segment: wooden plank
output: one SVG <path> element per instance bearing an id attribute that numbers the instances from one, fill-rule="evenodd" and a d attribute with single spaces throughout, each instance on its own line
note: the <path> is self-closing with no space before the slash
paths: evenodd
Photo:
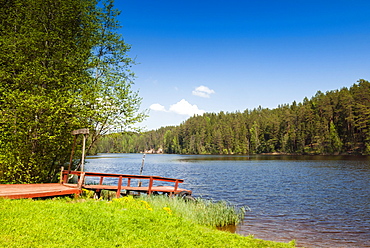
<path id="1" fill-rule="evenodd" d="M 72 135 L 85 134 L 89 134 L 89 129 L 87 128 L 83 128 L 85 129 L 80 129 L 72 131 L 71 133 Z"/>
<path id="2" fill-rule="evenodd" d="M 30 198 L 56 196 L 75 194 L 79 194 L 80 190 L 75 187 L 65 185 L 56 183 L 46 184 L 15 184 L 3 185 L 5 184 L 0 185 L 0 197 L 13 199 Z"/>

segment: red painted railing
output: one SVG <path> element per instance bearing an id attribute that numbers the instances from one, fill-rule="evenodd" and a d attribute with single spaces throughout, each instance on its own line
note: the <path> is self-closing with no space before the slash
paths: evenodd
<path id="1" fill-rule="evenodd" d="M 108 173 L 86 172 L 74 171 L 62 170 L 62 179 L 64 183 L 68 183 L 68 175 L 77 175 L 79 178 L 77 186 L 80 190 L 83 186 L 84 188 L 85 177 L 96 177 L 100 178 L 99 183 L 100 189 L 104 189 L 103 183 L 105 178 L 118 178 L 118 182 L 116 190 L 117 197 L 119 197 L 122 189 L 135 191 L 137 190 L 146 191 L 150 195 L 153 191 L 153 189 L 158 189 L 158 187 L 154 187 L 154 181 L 170 182 L 174 182 L 174 187 L 169 190 L 163 190 L 163 192 L 167 192 L 177 194 L 179 189 L 179 183 L 183 183 L 184 180 L 180 179 L 162 177 L 158 176 L 134 175 L 118 174 Z M 131 179 L 144 180 L 149 180 L 149 187 L 131 187 Z M 122 186 L 123 179 L 127 179 L 127 183 L 126 186 Z M 109 186 L 104 186 L 108 189 L 109 189 Z M 93 188 L 92 184 L 89 188 Z M 191 195 L 191 191 L 187 190 Z"/>

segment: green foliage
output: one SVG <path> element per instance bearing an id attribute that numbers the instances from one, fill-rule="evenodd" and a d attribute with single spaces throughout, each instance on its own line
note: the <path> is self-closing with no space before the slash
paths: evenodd
<path id="1" fill-rule="evenodd" d="M 89 150 L 97 138 L 111 130 L 124 129 L 141 120 L 146 115 L 137 112 L 141 100 L 136 93 L 131 91 L 133 73 L 129 70 L 132 62 L 126 55 L 129 48 L 116 32 L 119 27 L 115 18 L 118 14 L 110 0 L 99 3 L 93 0 L 16 0 L 0 2 L 0 114 L 0 182 L 15 183 L 49 182 L 56 181 L 60 167 L 68 162 L 73 138 L 70 133 L 73 129 L 90 128 Z"/>
<path id="2" fill-rule="evenodd" d="M 292 244 L 279 243 L 255 239 L 250 236 L 246 237 L 224 232 L 198 225 L 185 219 L 170 211 L 172 209 L 155 208 L 151 210 L 147 208 L 148 202 L 144 203 L 142 199 L 105 202 L 107 201 L 81 200 L 73 201 L 64 199 L 40 201 L 26 200 L 8 200 L 0 199 L 0 220 L 2 224 L 0 235 L 0 247 L 7 247 L 141 247 L 251 247 L 255 248 L 262 247 L 293 247 Z"/>
<path id="3" fill-rule="evenodd" d="M 305 98 L 302 103 L 296 103 L 281 105 L 274 109 L 267 109 L 259 108 L 242 112 L 228 113 L 206 113 L 201 116 L 193 116 L 177 127 L 166 127 L 140 134 L 136 133 L 107 135 L 97 147 L 97 152 L 141 152 L 152 149 L 157 150 L 161 148 L 167 153 L 200 154 L 250 154 L 273 153 L 312 154 L 337 154 L 341 153 L 370 154 L 370 82 L 363 80 L 359 80 L 358 84 L 354 84 L 350 89 L 344 88 L 340 90 L 329 91 L 325 94 L 319 91 L 312 99 Z"/>

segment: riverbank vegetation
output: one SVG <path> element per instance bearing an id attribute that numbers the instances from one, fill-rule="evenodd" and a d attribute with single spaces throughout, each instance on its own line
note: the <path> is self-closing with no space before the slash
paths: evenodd
<path id="1" fill-rule="evenodd" d="M 211 227 L 198 224 L 184 216 L 169 202 L 173 199 L 167 198 L 169 205 L 163 205 L 163 199 L 156 203 L 147 198 L 136 198 L 125 197 L 109 201 L 100 201 L 88 199 L 76 200 L 65 198 L 49 200 L 14 200 L 0 199 L 0 220 L 2 224 L 2 230 L 0 234 L 0 247 L 7 247 L 255 247 L 294 247 L 294 242 L 287 244 L 255 239 L 251 236 L 245 237 L 235 234 L 219 231 Z"/>
<path id="2" fill-rule="evenodd" d="M 323 93 L 319 91 L 316 95 L 309 99 L 305 98 L 302 102 L 281 105 L 274 109 L 262 108 L 231 113 L 206 113 L 200 116 L 191 117 L 179 126 L 170 126 L 143 133 L 118 133 L 107 135 L 98 143 L 95 152 L 125 153 L 133 153 L 149 151 L 179 154 L 250 154 L 273 153 L 304 154 L 370 154 L 370 83 L 364 80 L 360 80 L 350 88 L 344 88 Z"/>
<path id="3" fill-rule="evenodd" d="M 222 227 L 232 225 L 237 225 L 244 219 L 244 215 L 246 211 L 245 207 L 236 208 L 236 207 L 231 205 L 224 201 L 214 202 L 210 200 L 199 198 L 195 200 L 185 200 L 181 198 L 176 197 L 171 199 L 166 196 L 161 196 L 147 197 L 145 196 L 141 198 L 154 207 L 159 209 L 163 209 L 167 210 L 169 214 L 173 214 L 172 213 L 185 219 L 201 225 L 212 227 Z"/>

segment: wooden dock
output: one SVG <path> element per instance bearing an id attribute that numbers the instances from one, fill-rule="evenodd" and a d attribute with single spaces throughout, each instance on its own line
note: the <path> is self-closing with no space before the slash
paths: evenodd
<path id="1" fill-rule="evenodd" d="M 106 190 L 115 191 L 117 197 L 121 197 L 120 196 L 124 190 L 124 194 L 137 193 L 145 193 L 149 195 L 157 193 L 164 193 L 170 196 L 177 195 L 191 195 L 193 191 L 184 189 L 178 187 L 180 183 L 185 181 L 182 179 L 169 178 L 157 176 L 135 175 L 118 174 L 108 173 L 87 172 L 71 171 L 64 170 L 62 173 L 63 177 L 63 182 L 66 183 L 69 175 L 77 175 L 79 178 L 78 185 L 77 187 L 95 191 L 98 195 L 102 190 Z M 99 184 L 85 184 L 85 179 L 88 177 L 99 178 Z M 104 185 L 104 178 L 114 178 L 118 181 L 116 185 Z M 133 186 L 132 183 L 133 180 L 137 180 L 144 181 L 148 186 Z M 157 183 L 162 183 L 164 182 L 169 182 L 174 184 L 174 186 L 164 186 L 154 185 Z M 124 179 L 126 182 L 124 185 Z"/>
<path id="2" fill-rule="evenodd" d="M 59 196 L 76 194 L 80 194 L 81 190 L 76 187 L 66 185 L 57 183 L 48 183 L 44 184 L 0 184 L 0 197 L 13 199 L 28 198 L 50 197 L 55 196 Z"/>
<path id="3" fill-rule="evenodd" d="M 192 192 L 193 191 L 184 189 L 178 187 L 179 183 L 183 183 L 183 179 L 178 179 L 155 176 L 132 175 L 105 173 L 87 172 L 83 172 L 63 170 L 60 183 L 34 184 L 0 184 L 0 197 L 14 199 L 47 197 L 80 194 L 83 189 L 93 190 L 99 196 L 102 190 L 106 190 L 115 191 L 118 198 L 122 195 L 146 193 L 147 195 L 162 193 L 171 196 L 177 195 L 184 196 L 191 196 Z M 90 177 L 99 178 L 99 184 L 85 184 L 86 177 Z M 103 184 L 105 178 L 117 178 L 117 185 L 107 185 Z M 68 179 L 69 175 L 76 175 L 78 178 L 78 184 L 68 184 Z M 132 186 L 131 183 L 132 180 L 146 181 L 147 186 L 141 186 L 141 182 L 139 186 Z M 174 186 L 155 186 L 159 182 L 170 182 L 174 183 Z M 123 179 L 128 180 L 124 186 L 123 184 Z"/>

